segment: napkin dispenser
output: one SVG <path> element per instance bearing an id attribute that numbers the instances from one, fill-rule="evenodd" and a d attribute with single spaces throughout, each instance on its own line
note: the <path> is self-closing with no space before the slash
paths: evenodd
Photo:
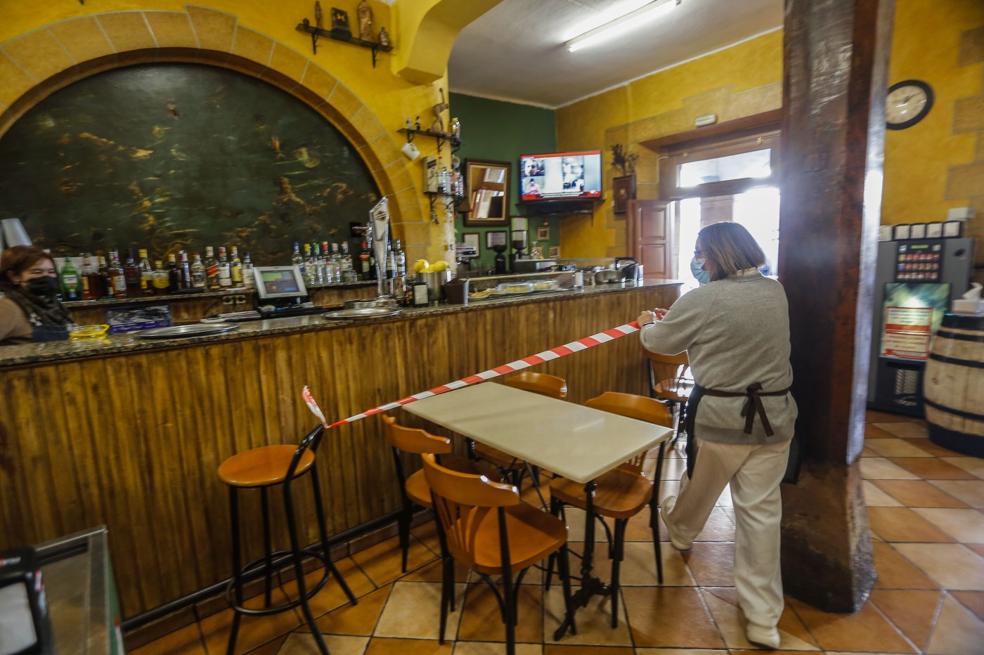
<path id="1" fill-rule="evenodd" d="M 54 654 L 50 621 L 40 567 L 36 560 L 34 551 L 29 548 L 0 553 L 0 655 L 50 655 Z"/>
<path id="2" fill-rule="evenodd" d="M 952 301 L 952 311 L 957 313 L 976 314 L 984 314 L 984 301 L 981 297 L 982 293 L 982 284 L 974 282 L 968 291 L 963 294 L 961 298 Z"/>

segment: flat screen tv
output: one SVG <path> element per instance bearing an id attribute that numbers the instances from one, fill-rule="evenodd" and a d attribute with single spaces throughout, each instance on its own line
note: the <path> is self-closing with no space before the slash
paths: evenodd
<path id="1" fill-rule="evenodd" d="M 522 202 L 534 202 L 591 199 L 600 199 L 602 194 L 601 150 L 520 155 L 520 197 Z"/>

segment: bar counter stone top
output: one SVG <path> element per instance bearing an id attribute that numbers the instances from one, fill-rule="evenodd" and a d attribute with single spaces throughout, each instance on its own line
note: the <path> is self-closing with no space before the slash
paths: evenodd
<path id="1" fill-rule="evenodd" d="M 341 328 L 359 324 L 368 326 L 390 321 L 403 321 L 426 316 L 445 315 L 520 304 L 556 300 L 574 299 L 601 293 L 625 293 L 645 288 L 678 285 L 682 282 L 675 280 L 652 280 L 642 283 L 617 283 L 587 286 L 581 289 L 552 292 L 540 292 L 471 302 L 466 305 L 442 305 L 423 307 L 405 307 L 396 315 L 376 319 L 344 320 L 328 320 L 317 314 L 305 316 L 261 320 L 238 323 L 239 329 L 222 334 L 161 340 L 140 339 L 136 333 L 114 335 L 99 339 L 85 339 L 50 342 L 37 342 L 0 346 L 0 368 L 27 366 L 51 362 L 93 358 L 143 351 L 162 350 L 215 343 L 224 341 Z"/>

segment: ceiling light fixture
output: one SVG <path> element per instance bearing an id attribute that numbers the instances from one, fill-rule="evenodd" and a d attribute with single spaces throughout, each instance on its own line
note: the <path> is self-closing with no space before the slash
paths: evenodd
<path id="1" fill-rule="evenodd" d="M 653 0 L 646 4 L 620 16 L 616 17 L 605 23 L 570 39 L 564 45 L 570 53 L 610 41 L 667 14 L 680 4 L 682 0 Z"/>

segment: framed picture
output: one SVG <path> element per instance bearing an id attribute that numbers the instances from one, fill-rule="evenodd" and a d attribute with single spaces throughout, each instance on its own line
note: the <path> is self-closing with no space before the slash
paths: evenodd
<path id="1" fill-rule="evenodd" d="M 470 247 L 474 248 L 476 253 L 480 252 L 480 233 L 463 233 L 462 236 L 463 244 Z"/>
<path id="2" fill-rule="evenodd" d="M 494 230 L 486 232 L 486 247 L 491 250 L 497 246 L 504 248 L 508 246 L 508 232 L 504 230 Z"/>
<path id="3" fill-rule="evenodd" d="M 548 258 L 553 259 L 560 258 L 560 246 L 550 246 L 548 250 Z"/>
<path id="4" fill-rule="evenodd" d="M 613 178 L 613 210 L 615 214 L 625 214 L 628 209 L 628 204 L 630 200 L 635 198 L 636 194 L 635 175 L 627 175 Z"/>
<path id="5" fill-rule="evenodd" d="M 468 160 L 464 163 L 465 175 L 465 193 L 467 210 L 464 214 L 464 225 L 469 227 L 509 225 L 509 209 L 511 164 L 507 162 L 484 160 Z"/>
<path id="6" fill-rule="evenodd" d="M 548 241 L 550 238 L 550 229 L 549 224 L 545 226 L 541 226 L 537 228 L 536 237 L 537 241 Z"/>

